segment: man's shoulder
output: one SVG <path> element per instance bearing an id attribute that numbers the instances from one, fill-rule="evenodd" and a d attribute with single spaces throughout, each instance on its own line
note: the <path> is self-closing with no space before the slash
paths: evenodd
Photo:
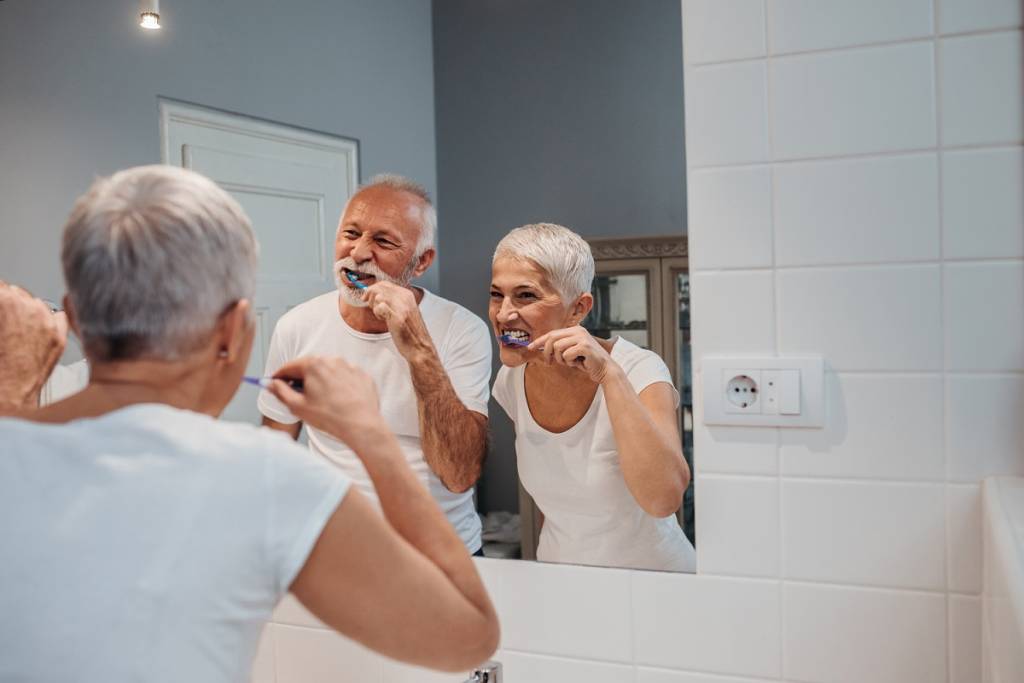
<path id="1" fill-rule="evenodd" d="M 294 330 L 301 331 L 306 328 L 319 324 L 328 316 L 333 313 L 338 314 L 337 304 L 338 298 L 337 291 L 330 291 L 323 294 L 316 296 L 293 307 L 281 316 L 277 324 L 277 330 Z"/>
<path id="2" fill-rule="evenodd" d="M 486 333 L 486 324 L 482 319 L 467 308 L 456 302 L 444 298 L 437 294 L 425 290 L 424 302 L 428 305 L 425 317 L 430 324 L 430 318 L 438 321 L 446 327 L 453 333 L 462 335 L 468 331 L 478 332 L 482 328 Z"/>

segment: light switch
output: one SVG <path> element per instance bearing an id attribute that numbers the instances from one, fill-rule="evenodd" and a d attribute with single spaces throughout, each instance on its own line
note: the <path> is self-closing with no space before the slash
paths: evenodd
<path id="1" fill-rule="evenodd" d="M 779 380 L 779 388 L 778 392 L 779 400 L 779 414 L 784 415 L 799 415 L 801 412 L 801 383 L 799 370 L 778 370 Z"/>

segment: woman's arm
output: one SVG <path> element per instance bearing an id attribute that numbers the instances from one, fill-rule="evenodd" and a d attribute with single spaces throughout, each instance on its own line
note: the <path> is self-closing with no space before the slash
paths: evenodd
<path id="1" fill-rule="evenodd" d="M 667 383 L 661 382 L 650 385 L 637 395 L 624 371 L 613 359 L 601 343 L 580 326 L 550 332 L 531 343 L 527 349 L 537 351 L 544 362 L 564 365 L 577 368 L 602 387 L 618 450 L 621 470 L 630 492 L 644 511 L 655 517 L 665 517 L 679 509 L 690 478 L 689 469 L 683 457 L 678 430 L 673 390 Z"/>
<path id="2" fill-rule="evenodd" d="M 370 377 L 339 359 L 301 359 L 282 367 L 276 375 L 304 380 L 304 394 L 295 393 L 284 382 L 275 382 L 272 391 L 299 419 L 346 442 L 363 461 L 380 500 L 384 517 L 357 491 L 350 491 L 332 516 L 290 590 L 323 622 L 374 650 L 403 661 L 449 671 L 465 671 L 487 659 L 497 647 L 499 628 L 496 614 L 467 550 L 437 505 L 409 467 L 397 441 L 378 413 L 376 392 Z"/>

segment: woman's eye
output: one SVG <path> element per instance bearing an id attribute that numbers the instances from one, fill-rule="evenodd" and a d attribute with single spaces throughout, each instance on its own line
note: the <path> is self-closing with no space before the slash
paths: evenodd
<path id="1" fill-rule="evenodd" d="M 493 299 L 499 299 L 503 298 L 501 292 L 491 291 L 489 296 Z"/>
<path id="2" fill-rule="evenodd" d="M 517 295 L 522 299 L 535 299 L 536 295 L 530 292 L 524 292 Z"/>

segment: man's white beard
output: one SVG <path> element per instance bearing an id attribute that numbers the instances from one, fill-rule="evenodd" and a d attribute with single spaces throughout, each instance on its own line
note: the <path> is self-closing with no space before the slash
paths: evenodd
<path id="1" fill-rule="evenodd" d="M 346 269 L 373 276 L 376 282 L 390 282 L 404 287 L 408 285 L 408 279 L 399 280 L 388 275 L 370 261 L 358 266 L 351 257 L 346 257 L 335 262 L 334 267 L 335 282 L 341 298 L 348 304 L 355 307 L 367 307 L 368 305 L 363 298 L 363 290 L 349 286 L 349 282 L 342 270 Z"/>

